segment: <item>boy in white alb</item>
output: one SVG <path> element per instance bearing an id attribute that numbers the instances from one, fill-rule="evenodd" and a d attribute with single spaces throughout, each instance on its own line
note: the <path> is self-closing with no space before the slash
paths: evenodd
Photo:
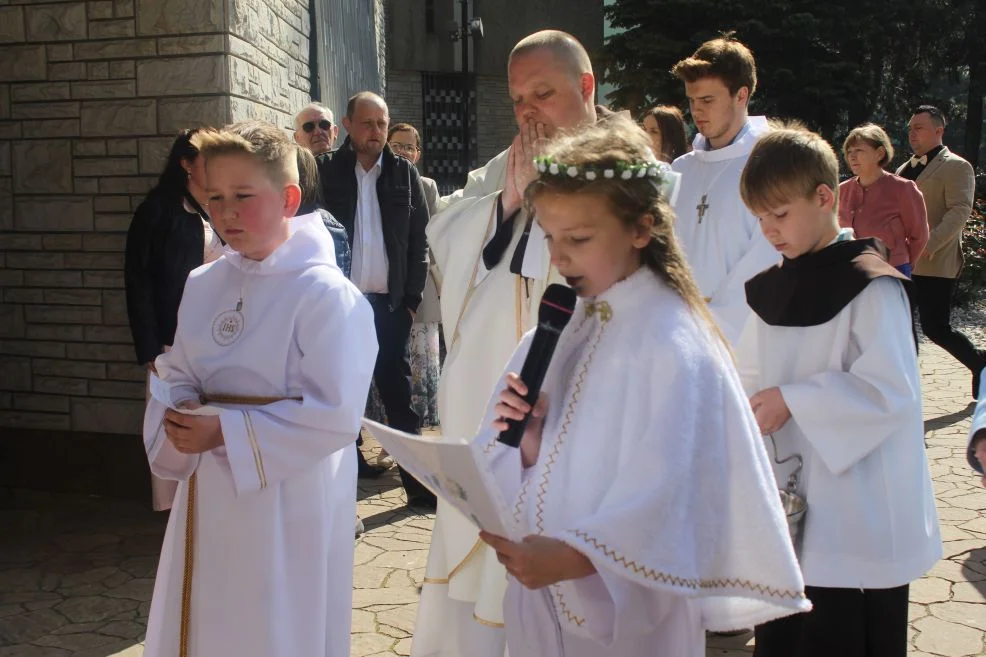
<path id="1" fill-rule="evenodd" d="M 676 218 L 675 231 L 692 269 L 695 279 L 719 326 L 731 344 L 735 344 L 749 315 L 742 286 L 749 278 L 777 262 L 778 257 L 758 228 L 756 219 L 743 204 L 739 191 L 740 175 L 756 139 L 769 128 L 763 116 L 748 117 L 748 106 L 757 84 L 754 56 L 745 45 L 726 36 L 703 43 L 693 55 L 676 64 L 671 72 L 684 82 L 692 117 L 700 134 L 695 138 L 693 150 L 675 160 L 671 167 L 682 175 L 682 182 L 674 207 Z"/>
<path id="2" fill-rule="evenodd" d="M 799 492 L 808 502 L 800 561 L 813 610 L 756 627 L 756 657 L 906 657 L 909 584 L 931 568 L 942 555 L 935 504 L 924 446 L 920 380 L 904 277 L 886 260 L 886 247 L 876 239 L 853 240 L 850 232 L 839 231 L 837 218 L 838 160 L 831 147 L 819 136 L 802 128 L 780 128 L 761 137 L 751 154 L 742 177 L 743 200 L 759 218 L 765 236 L 783 256 L 783 261 L 747 282 L 746 295 L 753 314 L 736 350 L 741 376 L 762 433 L 776 445 L 775 461 L 799 454 L 803 459 Z M 793 461 L 773 467 L 778 482 L 787 482 L 795 465 Z"/>
<path id="3" fill-rule="evenodd" d="M 144 419 L 144 440 L 153 473 L 180 482 L 163 545 L 148 622 L 144 657 L 235 655 L 239 657 L 341 657 L 349 656 L 356 473 L 354 447 L 377 350 L 371 309 L 363 297 L 335 265 L 333 241 L 317 213 L 293 218 L 300 202 L 295 145 L 274 125 L 252 122 L 205 135 L 197 145 L 206 161 L 210 215 L 229 248 L 221 259 L 192 272 L 184 291 L 173 350 L 157 358 L 158 380 Z M 222 410 L 212 415 L 188 415 L 204 403 Z"/>

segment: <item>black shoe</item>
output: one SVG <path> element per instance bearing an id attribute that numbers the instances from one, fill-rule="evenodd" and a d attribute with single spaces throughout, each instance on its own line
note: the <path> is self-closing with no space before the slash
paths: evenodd
<path id="1" fill-rule="evenodd" d="M 407 506 L 415 511 L 431 513 L 435 513 L 437 509 L 437 499 L 432 493 L 422 493 L 408 498 Z"/>

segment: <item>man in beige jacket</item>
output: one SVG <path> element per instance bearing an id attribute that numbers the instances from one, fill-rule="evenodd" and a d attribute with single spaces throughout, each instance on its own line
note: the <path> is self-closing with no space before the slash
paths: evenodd
<path id="1" fill-rule="evenodd" d="M 942 142 L 946 122 L 941 111 L 930 104 L 917 107 L 908 124 L 909 141 L 915 154 L 896 171 L 898 175 L 916 182 L 924 197 L 930 230 L 930 237 L 925 250 L 913 268 L 914 298 L 919 312 L 922 330 L 929 339 L 947 351 L 972 372 L 974 399 L 977 394 L 981 372 L 986 365 L 986 351 L 977 349 L 966 336 L 950 325 L 950 314 L 953 289 L 962 267 L 962 232 L 971 213 L 975 189 L 975 177 L 973 169 L 967 161 L 950 151 Z"/>

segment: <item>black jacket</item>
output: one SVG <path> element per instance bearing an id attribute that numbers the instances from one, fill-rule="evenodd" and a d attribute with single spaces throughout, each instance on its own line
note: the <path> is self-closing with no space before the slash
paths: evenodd
<path id="1" fill-rule="evenodd" d="M 203 264 L 204 234 L 202 220 L 198 214 L 186 212 L 181 197 L 171 198 L 163 194 L 153 192 L 137 207 L 127 235 L 125 262 L 125 281 L 128 315 L 138 363 L 148 363 L 162 352 L 162 345 L 173 344 L 177 321 L 177 313 L 188 274 L 195 268 Z"/>
<path id="2" fill-rule="evenodd" d="M 408 160 L 397 156 L 385 145 L 382 155 L 381 172 L 377 182 L 377 192 L 382 221 L 382 231 L 389 264 L 388 287 L 391 307 L 403 306 L 415 311 L 421 301 L 427 274 L 427 243 L 425 231 L 429 218 L 429 212 L 418 172 Z M 355 169 L 357 162 L 356 155 L 347 138 L 342 147 L 329 156 L 321 156 L 318 161 L 324 207 L 345 227 L 351 248 L 353 243 L 358 191 Z"/>

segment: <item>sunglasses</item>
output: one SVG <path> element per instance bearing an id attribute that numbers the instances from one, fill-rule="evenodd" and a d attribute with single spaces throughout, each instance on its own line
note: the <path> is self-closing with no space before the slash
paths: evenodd
<path id="1" fill-rule="evenodd" d="M 316 126 L 316 122 L 312 121 L 302 123 L 302 128 L 305 133 L 309 133 L 313 132 Z M 323 119 L 317 122 L 317 126 L 324 131 L 328 131 L 332 126 L 331 122 Z"/>
<path id="2" fill-rule="evenodd" d="M 406 144 L 398 142 L 390 142 L 389 145 L 394 153 L 404 152 L 413 154 L 419 150 L 417 146 L 410 144 Z"/>

